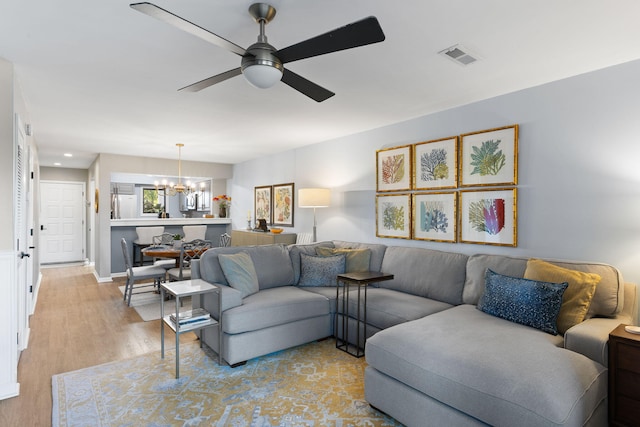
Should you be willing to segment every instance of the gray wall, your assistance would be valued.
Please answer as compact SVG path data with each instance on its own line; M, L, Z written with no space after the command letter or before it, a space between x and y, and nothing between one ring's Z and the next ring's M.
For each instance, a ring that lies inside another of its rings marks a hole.
M88 183L88 170L86 169L63 168L51 167L40 167L40 180L58 181L81 182Z
M640 101L640 60L426 116L394 125L236 165L231 191L236 209L232 212L233 228L245 227L247 210L253 208L253 186L295 182L296 187L325 186L332 188L332 207L317 210L319 239L339 239L423 247L467 253L496 253L518 256L535 256L608 262L618 267L628 281L640 282ZM381 148L424 141L513 124L520 124L518 216L518 248L513 248L375 238L375 151ZM310 231L312 226L312 210L295 207L295 231Z
M89 180L95 182L99 192L99 211L96 215L92 210L96 223L96 249L95 270L98 281L111 281L111 276L112 255L111 248L110 203L110 189L111 173L157 174L159 171L174 170L176 166L176 161L171 159L162 159L106 154L102 153L89 168ZM220 182L225 182L232 177L232 166L227 164L211 163L188 161L182 161L182 169L189 171L189 175L203 177L212 177L214 181L213 192L219 191L218 187Z

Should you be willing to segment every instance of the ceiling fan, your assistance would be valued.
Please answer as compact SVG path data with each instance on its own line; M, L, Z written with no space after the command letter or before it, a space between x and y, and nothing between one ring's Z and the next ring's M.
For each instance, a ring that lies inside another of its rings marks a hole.
M276 11L271 5L260 3L252 4L249 8L249 13L261 27L257 42L245 49L195 24L151 3L143 2L129 5L134 9L171 25L225 49L242 57L241 66L179 89L179 90L195 92L239 75L243 74L247 81L258 88L268 88L280 81L320 103L336 94L285 68L283 64L303 59L383 41L385 36L376 18L372 16L352 23L334 30L279 50L268 44L264 26L275 17Z

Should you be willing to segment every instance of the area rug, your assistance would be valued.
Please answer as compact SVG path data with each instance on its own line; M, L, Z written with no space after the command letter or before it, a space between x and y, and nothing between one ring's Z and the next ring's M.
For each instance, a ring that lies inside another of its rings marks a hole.
M53 376L52 381L53 404L52 426L176 426L293 427L330 426L343 427L402 426L394 420L372 409L364 399L363 379L366 363L364 358L355 358L335 348L335 340L330 339L282 351L248 361L246 365L236 368L217 365L217 355L207 348L201 349L197 341L182 345L180 349L180 379L175 379L175 349L166 351L165 359L160 359L160 351L123 361L109 363Z
M131 299L131 307L133 307L142 319L144 321L151 321L160 319L161 307L161 298L159 293L149 292L136 293L135 287ZM181 303L180 312L192 309L191 297L186 297L180 299ZM165 301L165 314L175 313L175 300ZM124 290L125 286L118 286L120 292L124 295Z

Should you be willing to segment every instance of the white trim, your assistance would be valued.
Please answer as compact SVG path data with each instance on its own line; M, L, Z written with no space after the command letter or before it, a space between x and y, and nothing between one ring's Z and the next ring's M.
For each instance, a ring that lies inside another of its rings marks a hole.
M16 267L17 252L13 250L9 251L0 252L0 282L5 283L10 285L5 287L5 291L0 299L0 316L3 326L0 330L0 398L6 398L16 396L19 392L19 384L17 380L18 353L17 334L17 310L18 298L17 294L18 290Z

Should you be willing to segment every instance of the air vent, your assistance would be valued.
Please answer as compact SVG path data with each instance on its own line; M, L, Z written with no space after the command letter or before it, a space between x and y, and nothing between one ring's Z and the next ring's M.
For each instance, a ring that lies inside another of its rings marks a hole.
M470 54L468 50L460 45L455 45L450 47L439 52L442 55L461 65L468 65L478 60L476 56Z

